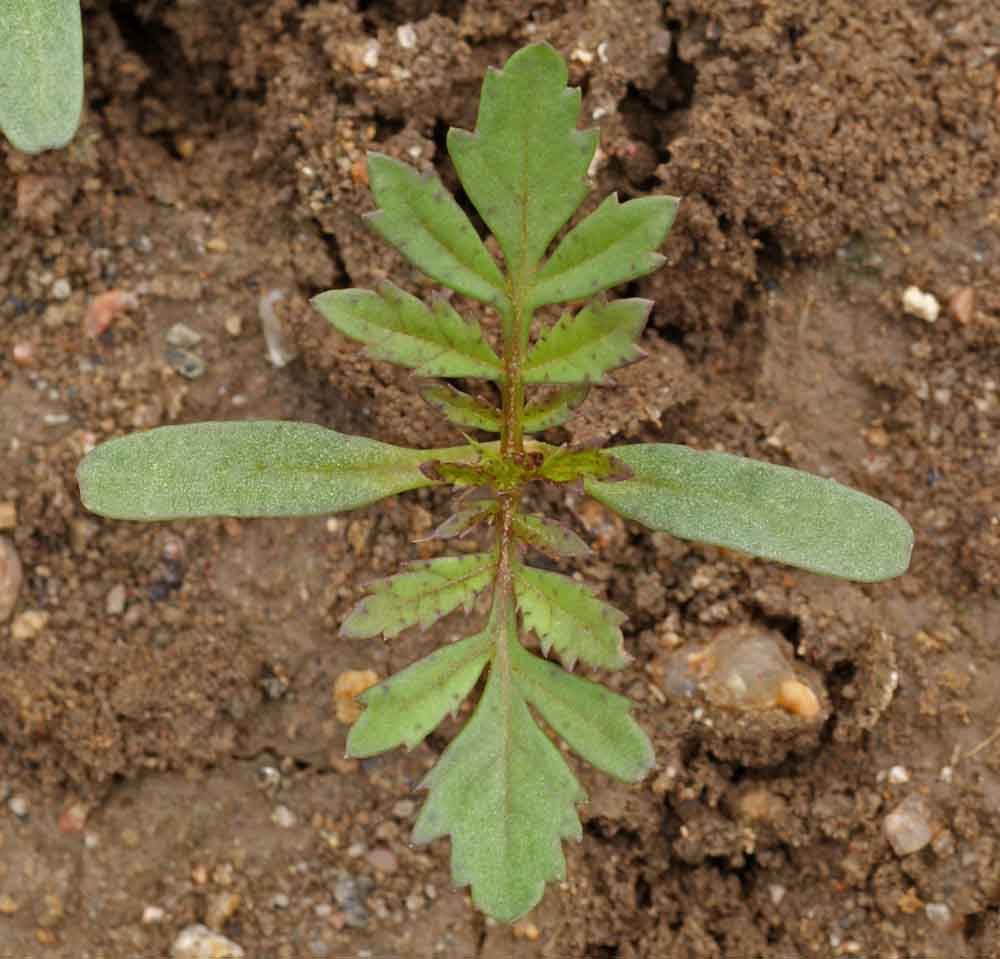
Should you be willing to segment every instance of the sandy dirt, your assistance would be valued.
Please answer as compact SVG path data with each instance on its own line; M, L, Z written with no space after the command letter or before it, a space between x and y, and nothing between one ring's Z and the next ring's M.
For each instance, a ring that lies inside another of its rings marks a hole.
M1000 643L1000 5L982 0L634 0L311 2L304 0L84 0L88 110L69 148L30 159L0 144L0 537L0 798L0 959L162 959L186 926L202 922L258 958L539 959L990 959L1000 954ZM366 230L365 151L376 148L456 181L443 147L448 126L473 126L481 75L526 42L546 39L563 52L603 141L592 198L670 193L684 197L663 270L626 291L655 299L645 363L631 368L552 441L666 441L745 454L831 476L891 502L910 519L918 540L910 573L885 585L846 584L640 530L581 500L539 492L537 504L592 535L599 549L578 569L627 616L628 669L603 680L632 697L658 751L657 770L639 787L621 786L582 765L584 840L567 848L568 877L514 928L487 922L450 883L448 842L409 846L419 781L463 720L448 723L412 752L348 762L332 692L338 675L357 668L388 675L463 629L461 617L391 643L338 640L337 624L370 580L433 548L412 541L445 514L446 497L427 490L336 518L131 525L90 516L80 505L73 470L93 443L140 428L202 419L293 418L420 447L457 439L418 399L409 373L367 359L309 309L307 298L328 287L369 286L385 276L424 296L433 286ZM732 626L769 631L822 701L821 721L810 725L773 708L744 714L674 694L677 656ZM926 846L902 855L886 840L885 821L902 804L929 829ZM257 311L273 293L293 361L280 369L269 362ZM903 312L901 294L912 284L941 302L936 322ZM167 339L177 322L201 338L180 348ZM12 551L24 580L11 596Z

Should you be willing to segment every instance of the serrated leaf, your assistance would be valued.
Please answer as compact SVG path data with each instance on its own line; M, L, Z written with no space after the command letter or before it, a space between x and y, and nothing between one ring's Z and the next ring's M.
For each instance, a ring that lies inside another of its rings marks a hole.
M159 520L206 516L278 516L329 513L356 508L403 491L427 486L431 482L419 468L429 455L444 458L461 456L461 449L422 451L393 446L362 437L344 435L313 424L270 421L241 422L212 422L159 428L107 441L88 454L76 470L84 505L93 512L117 519Z
M567 448L558 448L547 455L538 470L538 477L557 483L571 483L587 477L612 482L618 482L631 476L631 471L622 461L602 450L574 450Z
M524 411L523 432L528 433L538 432L560 425L568 420L576 409L585 401L590 389L589 384L573 384L555 389L547 395L527 404Z
M564 314L557 323L545 331L529 354L524 367L524 382L529 383L600 383L607 372L641 359L645 354L635 345L646 323L652 305L650 301L639 299L621 299L606 304L591 303L574 315Z
M377 292L355 289L323 292L310 301L338 331L365 344L371 357L412 368L427 376L500 378L502 364L484 338L478 324L464 320L446 301L438 299L432 311L417 298L386 282Z
M679 200L669 196L640 197L621 204L613 193L593 212L567 234L532 282L528 305L532 309L548 304L588 298L611 287L653 272L664 262L664 257L654 252L662 243L674 220Z
M908 568L913 542L913 532L901 515L887 504L834 481L789 468L722 453L700 452L670 443L615 447L612 452L634 470L632 479L613 484L585 480L587 492L622 516L679 537L714 544L828 575L863 581L878 581L900 575Z
M4 0L0 5L0 128L18 150L33 154L48 149L63 147L72 139L78 126L83 102L83 60L80 0Z
M469 694L479 677L489 657L493 638L485 632L439 649L395 675L364 692L358 699L367 707L351 729L347 742L347 755L353 757L369 757L402 745L412 748L421 742L444 718L449 712L454 713Z
M537 44L523 48L510 57L502 71L491 70L484 81L475 133L453 129L448 133L448 148L466 193L495 236L503 252L514 287L523 284L557 232L565 224L587 194L586 174L597 145L597 131L576 129L581 99L580 90L566 87L568 71L561 57L547 44Z
M467 216L436 175L422 175L406 164L382 154L370 153L368 157L369 183L380 210L368 216L368 222L378 233L428 275L454 290L484 302L500 305L507 301L503 276Z
M517 604L526 627L532 629L538 637L544 654L553 647L570 669L578 659L591 665L614 669L620 668L627 663L620 626L627 619L621 612L596 597L584 586L563 575L521 565L515 569L514 579Z
M341 635L350 638L367 638L383 634L387 638L393 638L414 625L425 629L463 604L468 609L477 594L489 584L494 572L495 558L491 552L462 556L451 556L412 562L406 571L372 584L369 595L358 603L341 626Z
M494 666L473 716L422 783L431 792L416 822L412 839L419 844L450 834L452 845L452 876L457 886L470 885L474 905L499 921L512 922L527 912L541 899L546 881L561 881L565 876L565 862L560 841L581 838L582 832L574 804L587 798L554 744L538 729L521 695L502 671Z
M626 782L638 782L655 764L655 754L649 738L630 714L632 703L626 698L609 691L601 685L571 674L554 664L540 659L517 645L512 651L512 665L515 684L529 703L537 709L556 732L576 753L601 770Z
M590 551L588 545L574 532L563 524L543 516L518 514L514 516L512 524L515 535L532 547L550 556L557 557L567 556L572 557L587 555Z
M465 393L447 384L432 383L420 385L419 391L424 400L444 413L450 422L461 427L500 433L501 429L501 413L496 407L483 400Z

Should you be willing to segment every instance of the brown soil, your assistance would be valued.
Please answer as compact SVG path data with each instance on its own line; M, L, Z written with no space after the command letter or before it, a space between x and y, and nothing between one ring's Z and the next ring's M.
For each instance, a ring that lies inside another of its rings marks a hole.
M15 504L12 538L25 572L13 616L0 630L0 957L164 957L183 926L208 920L255 957L698 959L986 959L1000 954L1000 742L995 704L1000 671L1000 6L981 0L633 0L391 0L387 2L84 0L89 111L69 149L28 159L3 146L0 182L0 504ZM365 231L364 154L372 147L437 169L455 186L442 143L448 125L473 126L482 72L536 38L560 48L603 133L594 197L669 192L685 197L663 270L634 289L656 300L646 364L632 368L559 439L654 439L729 450L831 475L897 505L918 533L911 573L874 587L836 582L624 526L581 502L544 504L593 528L602 548L581 571L628 614L631 667L608 682L634 697L657 747L658 768L644 785L626 788L583 767L585 840L567 848L568 878L518 927L487 923L450 884L447 842L412 849L407 842L414 787L456 727L441 730L418 749L359 764L343 760L345 732L331 700L335 678L347 669L397 670L461 626L385 644L338 641L335 627L369 579L396 568L445 501L426 491L340 518L136 525L89 517L78 500L73 469L88 444L141 427L209 418L295 418L417 446L455 438L416 402L410 376L364 358L308 308L307 297L325 288L369 285L385 275L426 294L427 282ZM808 731L771 712L737 715L664 698L662 683L672 650L741 623L779 632L822 694L824 723ZM900 858L882 833L886 814L910 795L928 800L935 841ZM257 316L261 296L273 289L299 359L278 370L268 362ZM170 367L165 335L178 320L200 333L205 375L188 381ZM95 340L82 332L89 304L112 288L138 296ZM901 293L913 283L944 304L935 324L902 312ZM409 23L416 43L403 48L396 29Z

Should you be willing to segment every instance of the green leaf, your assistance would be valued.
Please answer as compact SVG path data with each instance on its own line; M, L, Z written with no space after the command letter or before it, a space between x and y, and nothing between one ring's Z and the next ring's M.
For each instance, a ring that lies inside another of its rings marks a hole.
M286 516L336 512L356 508L400 492L429 485L431 481L419 469L429 455L450 460L472 455L467 448L425 451L397 447L361 437L344 435L313 424L269 421L215 422L157 428L104 442L85 457L76 471L84 505L93 512L117 519L160 520L205 516Z
M370 153L368 157L369 182L379 209L367 219L377 232L427 274L452 289L478 300L497 305L507 302L504 280L496 263L487 250L469 219L436 175L422 175L406 164L382 154Z
M558 483L572 483L585 478L599 479L609 482L618 482L631 476L631 470L620 460L602 450L575 450L563 447L556 448L546 455L538 471L539 478Z
M627 619L621 612L594 596L588 588L563 575L520 565L514 571L516 601L526 627L532 629L538 637L544 654L554 647L569 669L578 659L595 666L618 670L627 663L620 626Z
M645 776L655 763L655 754L649 738L630 714L632 703L626 698L611 692L599 684L573 675L556 665L540 659L517 645L512 652L513 673L515 684L527 701L538 710L553 729L582 757L601 770L625 782L637 782Z
M580 90L566 87L568 71L561 57L549 45L537 44L523 48L510 57L502 71L491 70L484 81L475 133L453 129L448 134L448 148L467 194L495 236L503 252L513 286L523 285L557 232L579 206L587 192L586 174L598 143L596 130L576 130L581 98Z
M523 431L527 433L539 432L560 425L569 419L577 407L581 405L588 395L590 388L588 384L574 384L554 389L546 395L526 405L524 412Z
M563 524L542 515L514 515L512 524L515 535L532 547L546 554L557 558L562 556L575 557L586 555L591 551L588 545L574 532Z
M419 391L424 400L444 413L450 422L461 427L500 433L501 429L501 412L491 404L483 400L465 393L447 384L433 383L420 385Z
M600 383L608 371L642 359L645 354L635 344L644 327L652 305L650 301L639 299L621 299L606 304L590 303L575 315L564 314L557 323L545 331L527 357L524 368L524 382L529 383Z
M3 0L0 4L0 127L17 149L32 154L48 149L64 147L72 138L78 126L83 102L83 66L81 14L79 0Z
M613 484L585 480L586 492L620 514L652 528L680 537L714 544L821 573L861 581L878 581L900 575L908 568L913 542L913 531L897 511L885 503L833 481L796 470L723 453L699 452L680 445L650 444L614 448L612 452L635 472L632 479Z
M376 292L354 289L324 292L313 298L312 303L338 331L365 344L371 357L412 368L427 376L500 378L501 362L484 339L478 324L466 321L444 300L437 300L432 311L418 299L387 282Z
M479 524L487 520L491 521L497 510L497 503L493 500L480 500L469 505L461 507L436 528L427 539L437 539L442 540L460 537Z
M664 262L664 257L654 252L663 242L673 222L679 201L671 196L653 196L636 199L620 204L613 193L592 213L565 236L533 281L528 303L530 310L548 304L588 298L603 290L653 272Z
M426 628L461 605L468 611L477 594L490 583L494 573L495 557L491 552L462 556L450 556L410 563L407 571L371 584L371 593L357 604L341 626L341 635L350 638L367 638L383 634L388 638L395 637L411 626Z
M494 664L481 699L470 721L447 749L422 784L431 791L414 827L413 840L420 844L450 834L452 842L452 875L457 886L470 885L474 905L499 921L512 922L526 913L541 899L546 881L561 881L566 875L561 839L581 839L582 832L574 804L587 798L555 745L539 729L509 676Z
M348 734L347 755L351 757L369 757L403 745L411 749L421 742L443 719L448 712L455 713L475 685L489 657L492 646L492 636L485 632L439 649L383 682L365 691L358 699L367 706Z

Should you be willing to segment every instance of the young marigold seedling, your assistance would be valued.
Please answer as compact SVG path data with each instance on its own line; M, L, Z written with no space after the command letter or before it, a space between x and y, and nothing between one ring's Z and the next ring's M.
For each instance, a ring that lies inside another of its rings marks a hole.
M499 355L474 319L462 316L443 298L430 306L388 282L377 290L330 291L315 297L315 306L340 332L365 344L371 356L410 367L426 377L495 381L501 400L497 408L444 382L423 387L423 397L457 426L499 434L499 440L431 450L406 449L305 424L281 422L210 423L162 428L110 441L87 455L78 472L86 507L110 517L149 520L212 515L267 516L344 511L430 484L450 484L466 492L436 535L447 538L481 525L493 530L488 551L417 562L374 587L342 624L345 637L394 637L410 627L423 628L486 593L490 612L482 631L436 651L361 695L366 709L350 730L348 754L361 757L419 743L486 678L475 711L422 784L430 791L413 831L417 843L449 835L455 883L470 886L477 907L500 920L515 920L539 901L545 882L565 876L562 840L582 836L576 805L586 797L558 748L535 721L533 710L585 760L625 782L640 780L655 762L651 742L632 717L628 700L545 659L554 650L564 664L619 669L626 663L621 614L571 578L525 563L526 546L556 556L576 556L588 548L571 530L521 508L529 483L578 484L609 508L648 527L836 576L872 581L899 575L908 565L913 533L890 506L834 482L774 465L667 444L622 446L610 453L556 448L527 435L566 422L592 385L606 383L608 372L643 356L637 345L652 304L642 299L605 300L602 291L653 271L664 261L657 251L675 218L676 199L657 195L621 203L612 195L548 249L583 201L598 134L577 128L581 93L566 86L567 67L546 44L524 48L485 79L475 133L451 129L447 147L468 197L491 231L504 258L501 267L442 181L380 154L369 156L369 178L378 209L369 221L377 232L438 282L490 307L500 317ZM585 301L545 327L536 314L543 305ZM522 642L533 632L542 655Z
M30 153L66 146L77 130L83 102L83 74L81 13L79 0L0 0L0 127L17 149Z

